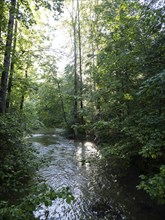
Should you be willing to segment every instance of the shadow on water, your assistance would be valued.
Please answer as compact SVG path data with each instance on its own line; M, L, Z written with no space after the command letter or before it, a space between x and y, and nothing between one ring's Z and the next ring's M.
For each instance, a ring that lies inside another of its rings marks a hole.
M165 219L165 216L161 208L155 206L142 194L134 188L132 179L124 179L120 182L115 174L112 166L101 159L101 155L97 147L92 142L82 142L66 139L60 135L61 131L59 130L54 134L36 134L31 137L30 140L40 153L46 156L51 151L51 162L49 166L40 169L39 173L46 181L49 185L56 189L60 189L63 187L69 186L75 198L75 199L69 206L65 200L59 199L54 200L51 206L47 207L41 204L35 212L35 216L42 220L95 220L99 219L118 220L124 219L131 220L161 220ZM44 152L43 149L47 149Z
M39 143L45 146L50 146L48 145L56 144L57 142L57 136L55 135L49 135L37 134L33 134L31 138L29 138L29 141L34 143L35 142Z

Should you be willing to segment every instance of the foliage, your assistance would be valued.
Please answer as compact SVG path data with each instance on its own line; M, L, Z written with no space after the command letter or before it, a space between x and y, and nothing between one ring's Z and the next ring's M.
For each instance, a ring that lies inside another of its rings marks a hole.
M147 6L137 1L127 1L102 1L98 4L94 3L94 7L92 8L90 24L95 34L91 33L88 39L89 45L92 41L92 49L89 53L86 61L87 65L87 73L94 73L92 84L88 84L89 77L86 84L88 89L91 85L93 89L92 93L89 89L85 90L91 95L86 96L85 123L83 126L89 136L92 136L104 146L103 151L105 156L119 158L119 162L128 166L136 165L141 173L146 176L146 181L140 184L140 188L145 190L153 198L164 202L163 196L164 192L164 175L161 167L164 166L164 125L165 121L164 108L165 89L164 91L165 75L165 63L164 36L163 32L164 28L163 23L163 6L156 7L151 1ZM91 58L93 63L91 65ZM161 171L158 175L159 169ZM154 188L152 192L152 185Z
M10 106L7 112L16 112L16 114L8 114L1 116L0 127L1 149L2 153L0 157L2 161L1 179L4 183L1 191L5 190L5 184L12 191L18 190L26 179L33 168L27 162L33 159L32 149L22 140L28 127L37 128L44 126L68 126L77 133L86 134L88 138L96 141L101 145L106 158L113 156L119 160L119 164L130 166L136 165L141 173L142 180L138 188L143 189L152 197L165 204L163 195L165 187L164 180L164 164L165 160L164 149L164 139L165 107L164 103L165 95L165 79L164 14L163 5L157 5L155 1L133 1L91 0L90 5L83 1L79 1L79 5L74 1L74 11L70 18L67 17L68 32L73 31L73 18L77 13L77 19L75 25L76 31L74 39L77 46L75 67L72 60L66 67L63 76L57 78L56 58L49 48L50 32L51 27L47 28L47 24L41 21L41 11L45 12L51 9L56 16L62 10L63 0L51 1L47 0L19 1L19 8L15 17L18 22L18 34L14 37L17 41L15 54L11 54L14 62L14 73L12 81L12 90L10 98ZM2 6L0 10L0 43L0 71L3 72L3 56L5 49L5 41L7 34L7 29L9 6L10 1L0 1ZM19 110L21 101L25 104L22 114ZM75 121L75 100L77 104L76 112L78 116ZM75 69L77 70L76 81L74 77ZM74 91L76 85L78 91Z
M156 199L159 203L164 204L165 202L165 186L164 188L165 182L165 165L163 165L160 167L160 171L159 173L154 175L150 177L143 175L140 176L141 180L140 184L136 187L139 189L144 189L151 197Z
M4 194L21 192L22 185L27 181L35 167L37 168L37 162L35 162L34 150L27 144L24 138L27 130L26 127L26 121L22 122L23 115L19 116L15 114L9 114L5 116L0 116L1 117L0 124L0 133L1 145L0 143L1 151L0 159L1 163L1 171L0 169L1 175L0 174L1 184L1 191L0 189L1 197L3 193ZM30 161L32 161L35 163L30 163Z
M36 182L37 186L32 186L28 189L30 192L26 197L22 199L17 201L17 204L11 205L6 201L1 201L0 204L0 219L7 220L13 219L14 220L20 219L25 219L29 220L36 219L33 212L40 206L44 204L46 207L51 206L53 201L57 198L60 198L65 199L68 204L70 204L73 199L74 201L74 198L72 194L69 189L70 188L64 188L60 191L56 191L52 188L47 185L48 184L43 183L41 184L37 183Z
M60 98L62 95L68 123L76 133L85 133L89 139L93 139L104 146L103 151L107 158L112 156L119 159L119 163L126 166L126 167L136 165L141 173L148 178L153 178L155 190L152 194L151 187L148 179L139 186L146 191L154 198L158 200L162 198L161 194L158 189L164 190L162 182L164 178L163 172L157 173L164 164L164 109L164 104L165 92L164 88L165 74L164 70L165 68L164 31L163 20L164 14L163 7L156 7L154 3L144 4L139 1L96 1L92 0L89 8L84 1L80 1L80 8L73 13L79 13L80 19L78 22L80 26L82 35L81 41L83 80L82 84L79 70L76 77L77 94L74 93L74 66L72 62L66 67L63 77L60 81L60 95L58 90L56 69L54 63L49 56L46 62L43 62L42 69L45 75L38 91L37 111L40 121L47 125L63 125L63 121L62 110L60 104ZM78 103L77 107L78 121L74 120L74 109L75 99ZM70 25L73 30L72 17L71 15ZM77 53L77 61L79 60L81 54ZM75 42L79 40L77 34L75 37ZM77 62L77 70L81 63ZM83 108L81 108L81 101L83 101ZM83 94L80 94L81 86ZM82 116L83 121L79 120ZM162 181L158 181L159 177Z
M57 127L59 126L60 127L63 121L63 117L61 109L61 105L57 87L51 83L47 83L47 85L44 84L40 86L38 93L37 102L38 102L37 107L37 112L39 116L39 121L43 122L44 125L48 127L57 126ZM53 100L53 104L52 102Z

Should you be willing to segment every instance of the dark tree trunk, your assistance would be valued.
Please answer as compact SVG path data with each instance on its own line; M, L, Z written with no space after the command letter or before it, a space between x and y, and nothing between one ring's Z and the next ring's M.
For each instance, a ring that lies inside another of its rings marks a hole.
M11 5L9 13L8 33L7 36L5 52L4 59L4 67L1 78L0 98L0 113L5 113L6 109L6 97L7 85L8 75L10 64L11 49L12 45L13 32L14 24L14 20L16 5L16 0L11 0Z
M10 73L9 78L7 91L8 93L7 95L6 108L8 111L10 104L10 99L12 87L13 75L14 71L15 59L15 52L16 48L17 34L17 20L15 20L15 24L14 35L14 40L13 47L12 56L10 68Z
M24 102L24 92L21 97L20 108L20 110L23 110Z
M25 94L26 86L24 86L24 91L22 93L20 104L20 110L23 110L24 104ZM25 78L26 80L28 76L27 73L27 69L25 72Z

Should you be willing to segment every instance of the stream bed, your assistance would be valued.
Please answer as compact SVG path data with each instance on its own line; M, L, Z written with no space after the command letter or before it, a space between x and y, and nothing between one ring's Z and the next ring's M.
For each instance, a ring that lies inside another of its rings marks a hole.
M39 172L40 176L45 179L48 184L55 189L61 189L68 186L76 199L70 203L72 204L67 204L65 200L59 198L53 201L52 205L48 207L41 205L34 213L35 216L42 220L98 220L96 219L120 220L124 219L129 220L163 220L165 217L162 207L154 207L145 196L141 196L141 194L133 188L131 179L127 180L126 184L119 182L110 165L101 159L102 157L97 146L91 142L85 141L81 142L81 141L68 140L61 134L61 130L56 130L56 132L49 134L33 134L30 140L40 156L50 159L50 164L46 167L40 169Z

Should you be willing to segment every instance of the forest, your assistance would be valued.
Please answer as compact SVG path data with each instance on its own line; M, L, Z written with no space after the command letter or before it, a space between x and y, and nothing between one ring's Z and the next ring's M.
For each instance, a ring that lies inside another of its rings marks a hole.
M165 5L163 0L58 0L0 0L0 134L0 219L5 220L16 219L34 219L33 212L36 206L43 202L49 204L55 197L65 198L70 203L73 198L68 188L59 193L44 183L37 187L31 185L31 177L43 163L48 163L42 158L39 162L36 158L34 149L27 140L27 136L39 129L60 128L65 129L68 139L93 141L98 146L104 161L110 161L112 157L118 166L120 172L126 172L130 169L136 169L138 181L136 189L144 192L157 204L161 206L165 204ZM60 50L53 47L54 42L58 43L62 46ZM56 33L57 28L64 35L57 38ZM29 195L29 187L36 197ZM61 61L62 69L58 66Z

